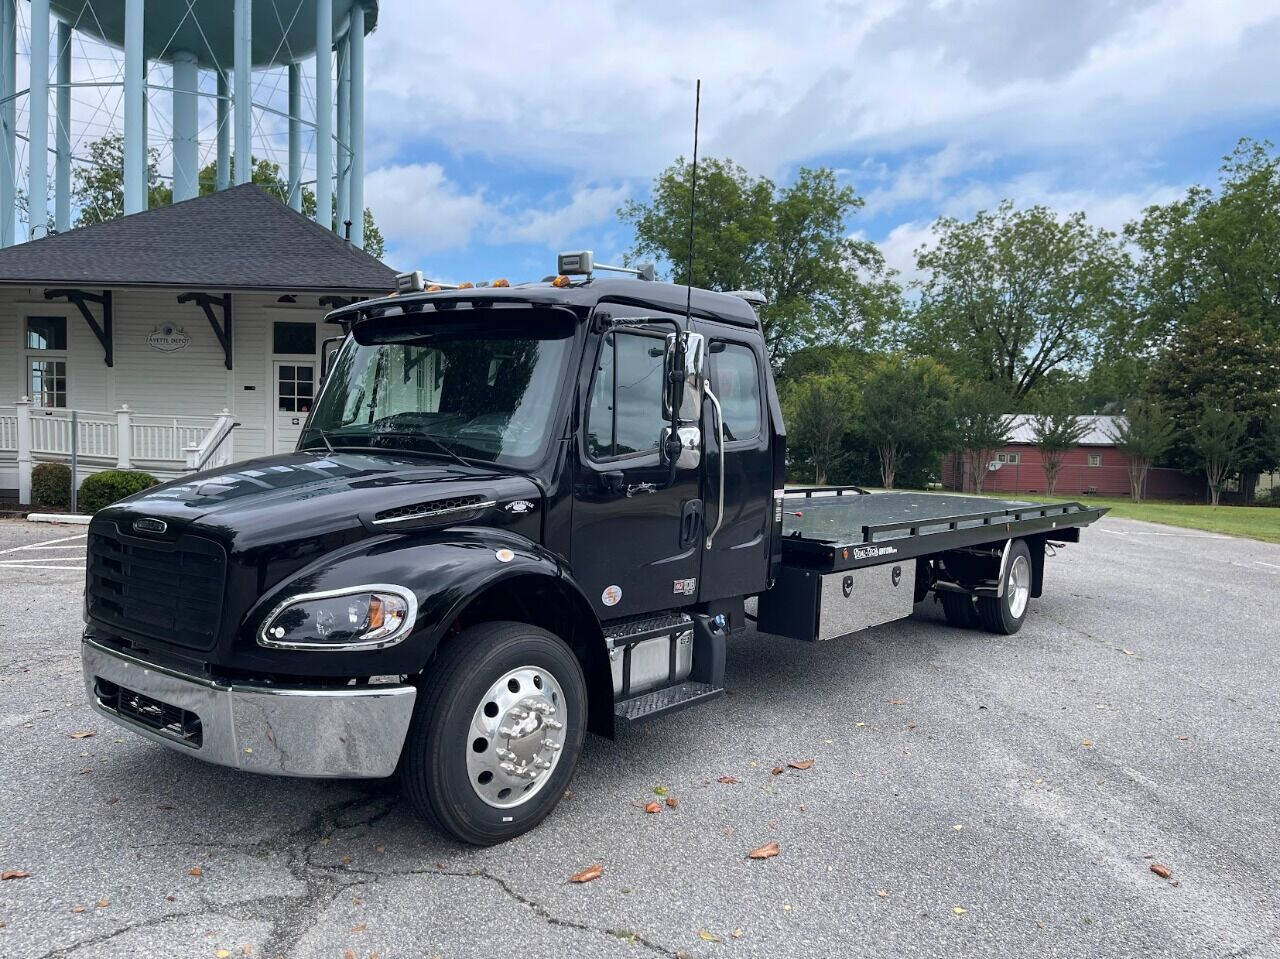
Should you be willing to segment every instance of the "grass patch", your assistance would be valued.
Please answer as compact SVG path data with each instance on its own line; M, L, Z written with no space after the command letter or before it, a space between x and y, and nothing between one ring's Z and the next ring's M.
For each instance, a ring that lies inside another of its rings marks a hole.
M1215 507L1205 504L1185 504L1154 501L1135 504L1127 498L1113 498L1067 494L1053 497L1017 494L987 494L995 498L1045 502L1079 501L1084 505L1094 505L1110 507L1113 516L1276 543L1280 543L1280 508L1222 505Z

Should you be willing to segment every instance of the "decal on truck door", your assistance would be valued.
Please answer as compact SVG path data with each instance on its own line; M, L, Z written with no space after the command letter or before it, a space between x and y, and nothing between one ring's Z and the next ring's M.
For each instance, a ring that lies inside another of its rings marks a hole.
M622 590L620 586L616 585L610 585L604 589L601 595L601 601L605 606L610 607L617 605L620 601L622 597Z

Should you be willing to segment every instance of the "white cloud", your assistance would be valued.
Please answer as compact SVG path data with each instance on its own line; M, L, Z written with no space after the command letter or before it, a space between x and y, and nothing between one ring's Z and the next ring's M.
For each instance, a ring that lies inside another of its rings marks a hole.
M496 243L515 242L537 243L550 247L564 246L571 237L587 228L594 227L613 219L619 206L626 200L630 192L625 185L611 186L584 187L574 191L569 202L562 206L549 209L525 209L508 218L494 229L491 240Z

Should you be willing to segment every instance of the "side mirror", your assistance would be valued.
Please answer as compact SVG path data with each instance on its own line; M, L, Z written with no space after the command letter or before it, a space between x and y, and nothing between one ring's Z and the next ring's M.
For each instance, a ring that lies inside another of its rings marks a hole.
M700 466L702 441L700 426L683 426L678 429L679 451L675 464L678 469L696 469ZM661 432L659 447L665 458L670 445L671 431L669 427L664 427Z
M704 370L706 351L705 337L698 333L671 334L667 335L665 370L666 374L667 390L664 400L664 412L669 418L678 419L680 423L700 423L704 383ZM678 368L679 352L678 336L684 337L684 349L683 364ZM674 410L678 410L678 417L672 415Z

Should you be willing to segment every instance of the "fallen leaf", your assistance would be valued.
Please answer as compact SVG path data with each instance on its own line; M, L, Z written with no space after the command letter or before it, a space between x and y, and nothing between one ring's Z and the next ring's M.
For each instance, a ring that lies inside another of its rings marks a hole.
M603 872L603 868L601 864L594 864L573 875L569 880L574 883L586 883L599 879Z
M966 914L968 910L963 907L959 906L952 907L952 912L956 915L962 915Z
M888 898L889 894L888 890L878 889L876 892L877 896L881 898Z
M906 727L908 731L916 729L917 728L917 724L913 723L909 723Z
M230 950L224 949L218 949L215 953L216 959L228 959L231 955Z
M98 908L106 908L110 905L110 901L106 899L99 899L96 904Z
M356 955L353 949L347 949L344 953L344 959L356 959Z
M668 791L667 787L660 785L653 788L653 793L658 796L661 797L666 795Z
M708 942L722 942L723 940L714 934L704 929L699 931L698 936L701 940Z
M905 701L900 699L891 699L887 702L892 705L901 705L905 704Z
M956 824L952 826L952 830L959 831L963 830L964 826L961 824Z
M351 932L362 932L367 930L367 923L360 923L352 927Z
M70 734L70 738L74 740L81 740L93 737L96 735L96 731L77 731Z
M734 777L726 775L719 778L718 782L722 784L736 784L740 781Z
M1085 740L1080 744L1085 748L1091 748L1095 744L1090 740Z
M375 852L380 854L385 852L385 845L381 844L375 845Z
M799 770L807 770L814 765L814 759L805 759L803 760L790 761L787 765L791 768Z
M340 862L344 865L352 863L352 857L349 855L345 855L341 857Z
M1121 652L1127 656L1131 656L1135 654L1130 650L1122 647Z
M668 796L665 801L666 806L670 808L676 808L679 806L679 802L677 798L673 796Z
M85 912L86 908L82 906L75 906L71 911L76 914L81 914Z
M172 902L176 901L176 897L172 895L165 895L165 901Z
M202 868L198 866L193 866L189 871L189 875L194 877L198 877L202 876Z
M738 939L743 937L744 931L740 928L738 928L733 930L731 934L733 938Z
M659 803L655 801L650 801L645 805L644 810L646 814L656 814L660 812L661 807Z
M856 722L856 727L861 728L866 726L866 722L858 722L857 724Z
M1179 742L1180 741L1185 741L1189 740L1187 736L1183 735L1178 737Z
M0 871L0 880L12 880L26 878L30 876L29 871L16 869Z
M789 903L784 903L783 910L788 912L792 911L793 906Z
M755 859L766 859L778 856L780 852L779 844L775 841L771 841L762 846L752 850L748 854L748 858Z
M1162 878L1168 879L1172 876L1172 870L1167 866L1160 863L1153 863L1150 867L1150 871Z
M173 810L175 807L171 804L165 803L157 804L156 808L160 810Z
M252 954L252 945L247 943L242 945L241 950L242 954L247 956Z
M785 769L781 766L775 766L771 771L772 775L776 776L782 774Z

